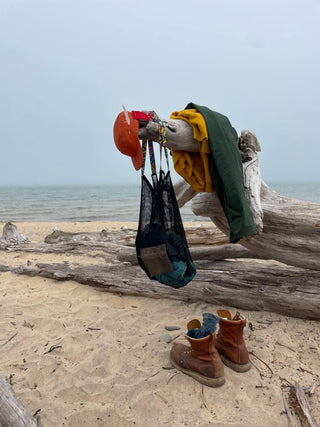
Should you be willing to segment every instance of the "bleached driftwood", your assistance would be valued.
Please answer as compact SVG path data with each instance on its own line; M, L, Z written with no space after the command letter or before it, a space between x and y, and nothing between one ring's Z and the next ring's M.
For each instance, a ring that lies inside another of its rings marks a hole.
M111 232L104 229L100 232L66 232L59 230L54 230L50 235L46 236L44 243L35 243L29 242L23 245L13 245L2 246L2 249L12 252L19 252L45 254L51 253L60 254L65 254L82 255L102 258L108 262L116 259L122 262L129 262L134 265L138 264L135 247L135 242L136 230L125 229L119 232ZM216 228L201 225L199 226L189 226L185 227L186 234L190 247L191 256L195 260L218 260L242 258L248 258L255 259L259 258L251 251L241 245L235 244L229 244L225 235Z
M262 257L276 260L290 265L307 269L320 270L320 205L293 199L280 195L268 187L261 178L259 169L257 152L260 151L260 146L253 132L249 131L242 131L239 142L239 146L243 161L245 193L258 228L258 234L242 239L239 243ZM220 230L229 235L229 227L219 201L215 193L202 193L197 195L186 182L182 181L176 186L177 196L180 207L193 198L192 208L195 215L209 217ZM189 151L197 151L198 144L193 138L191 128L186 122L179 120L165 120L168 148ZM156 131L158 124L150 122L146 126L139 129L140 138L151 138L156 140Z
M310 407L308 400L303 389L300 385L300 384L296 382L295 387L297 399L303 412L305 418L311 427L318 427L318 423L315 419Z
M41 425L39 417L35 419L30 415L17 398L14 393L11 387L7 382L4 376L0 374L0 427L41 427Z
M9 248L12 253L12 260L16 260L16 253L32 253L34 262L27 262L23 265L15 264L0 265L0 271L11 271L18 274L47 277L57 280L73 280L111 292L153 297L158 298L163 297L195 302L200 301L213 304L234 306L240 309L273 311L289 316L320 320L320 295L318 291L320 280L320 272L295 268L270 261L246 260L233 260L237 256L255 256L241 245L217 244L214 228L209 222L207 226L186 228L187 236L193 242L190 247L197 269L197 273L193 281L185 287L177 290L149 279L137 264L135 249L132 245L132 236L136 231L128 229L117 233L105 230L99 233L68 233L57 230L45 238L45 244L29 243ZM60 258L54 258L52 263L48 263L47 253L56 253ZM222 258L228 258L228 261L213 261ZM225 241L225 235L218 233ZM215 241L213 245L208 244Z
M250 206L257 229L257 234L261 233L263 229L263 211L261 203L261 177L257 153L261 151L261 147L255 134L251 131L243 130L239 138L239 148L243 164L243 172L244 186L246 199Z
M267 185L262 182L261 191L261 200L264 216L264 226L261 234L242 239L239 243L263 257L268 257L286 264L309 269L320 270L320 206L310 203L291 199L280 195L272 191ZM219 202L215 194L202 194L193 200L193 210L196 215L208 215L215 224L223 231L228 233L229 228L225 219Z
M19 233L16 226L13 223L9 222L4 225L2 236L0 240L0 248L2 247L6 247L10 246L19 245L28 241L28 240L25 235Z
M320 299L318 288L320 277L320 272L312 271L306 276L304 270L271 263L262 264L257 261L244 262L232 261L219 261L215 262L209 261L195 261L197 273L192 282L183 288L175 289L150 280L139 266L126 262L120 262L80 265L65 263L38 263L34 266L21 265L17 268L10 268L14 273L35 276L40 276L57 280L73 280L79 283L90 285L109 292L119 293L157 298L161 297L191 302L201 301L210 304L234 306L240 309L270 311L299 318L320 320L320 313L319 309ZM4 268L0 266L0 272Z
M303 426L312 427L318 427L318 424L313 414L306 395L303 389L300 384L296 382L294 386L292 384L287 390L283 390L282 394L285 412L287 413L289 423L290 427L299 427Z

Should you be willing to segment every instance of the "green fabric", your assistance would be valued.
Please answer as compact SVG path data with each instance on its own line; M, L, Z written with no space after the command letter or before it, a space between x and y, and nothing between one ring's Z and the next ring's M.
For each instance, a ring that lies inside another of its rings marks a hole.
M206 122L209 141L211 152L210 167L211 177L218 197L222 206L230 227L230 242L235 243L243 237L251 235L256 232L256 227L251 210L245 197L243 178L243 171L241 157L238 149L237 142L238 138L237 133L226 116L211 110L209 108L192 103L189 103L185 109L197 109L203 116Z

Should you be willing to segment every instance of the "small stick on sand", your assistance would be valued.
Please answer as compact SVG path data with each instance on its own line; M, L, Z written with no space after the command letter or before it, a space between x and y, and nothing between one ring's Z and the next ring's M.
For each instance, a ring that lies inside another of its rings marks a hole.
M255 357L260 361L270 370L271 374L272 376L273 374L273 372L269 365L263 360L256 355L253 351L249 351L249 355L250 354Z
M1 345L4 346L12 340L18 333L17 331L14 335L9 338L6 342Z

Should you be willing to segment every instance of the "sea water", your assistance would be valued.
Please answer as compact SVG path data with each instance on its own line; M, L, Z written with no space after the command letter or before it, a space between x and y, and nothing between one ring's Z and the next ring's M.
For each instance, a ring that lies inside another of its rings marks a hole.
M140 204L140 185L122 185L116 186L101 185L97 186L52 186L30 187L0 187L0 222L65 222L88 221L138 221ZM320 182L268 182L267 185L282 195L297 199L320 203ZM210 219L203 217L197 217L193 214L190 202L180 210L184 221L205 221Z

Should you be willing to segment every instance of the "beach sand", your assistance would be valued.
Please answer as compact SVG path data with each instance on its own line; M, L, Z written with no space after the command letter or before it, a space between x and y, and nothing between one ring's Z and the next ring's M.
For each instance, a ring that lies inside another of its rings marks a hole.
M292 318L266 312L241 311L254 328L245 327L245 339L253 364L250 372L239 374L225 367L226 384L216 389L204 386L170 366L169 353L172 343L163 342L163 334L170 334L175 342L185 342L186 323L193 318L201 319L204 312L216 313L220 307L202 303L187 303L174 300L127 296L109 293L71 281L56 281L39 277L28 277L7 272L0 274L0 371L10 382L16 395L31 414L38 412L44 427L55 426L142 426L288 426L288 419L284 411L282 396L283 387L296 382L307 389L320 375L320 322ZM119 229L124 223L27 223L17 224L19 232L24 234L32 241L42 242L55 226L64 231L99 231L103 228ZM11 253L0 251L0 264L17 265L37 262L37 254ZM320 422L320 386L313 395L307 396L315 418ZM168 332L165 326L178 326L179 330ZM48 254L51 261L64 256ZM231 313L238 309L230 307Z

